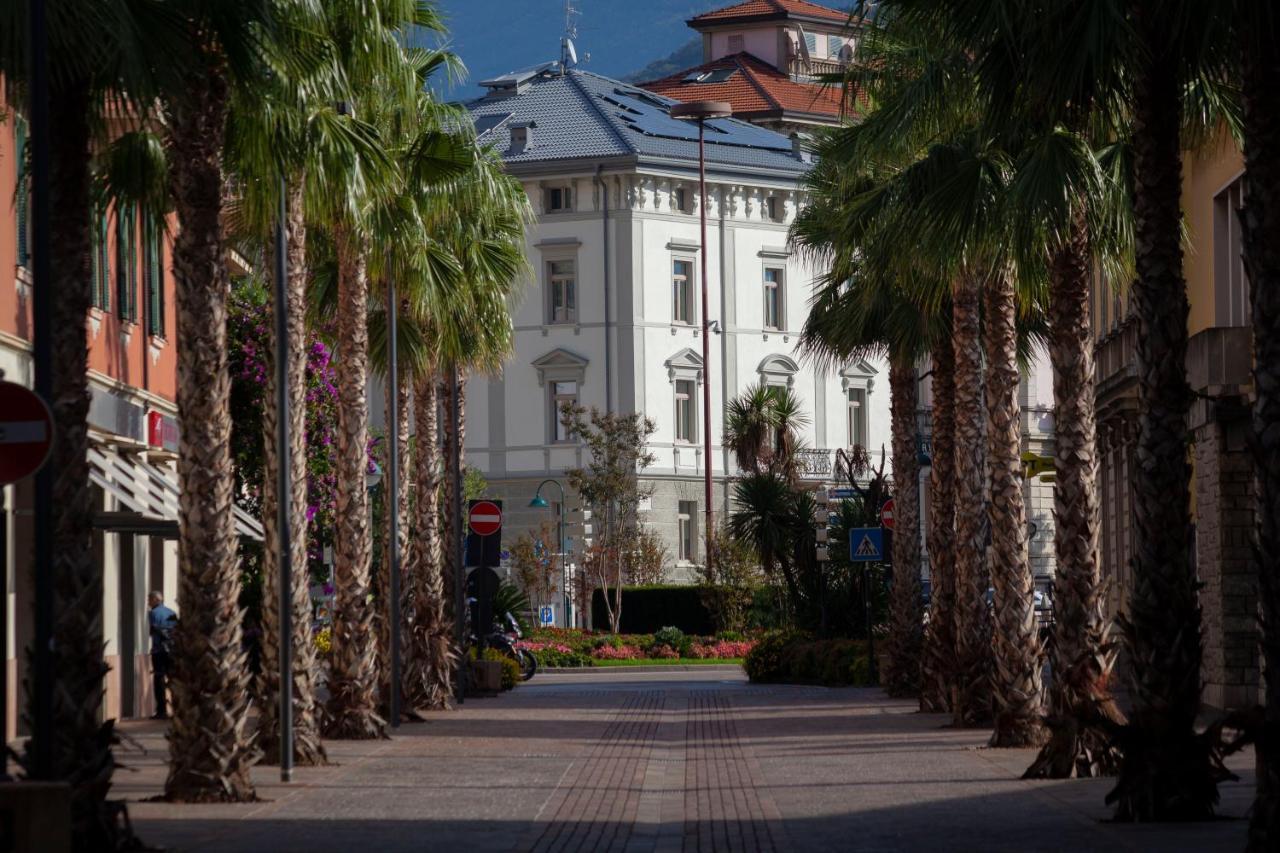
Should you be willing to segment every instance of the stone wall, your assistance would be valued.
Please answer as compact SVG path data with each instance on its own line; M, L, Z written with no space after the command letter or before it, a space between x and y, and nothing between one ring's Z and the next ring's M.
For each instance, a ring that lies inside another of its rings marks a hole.
M1245 441L1249 424L1244 406L1198 401L1193 416L1195 442L1194 455L1194 493L1197 523L1195 541L1197 570L1203 585L1200 595L1204 632L1204 702L1219 709L1249 706L1257 703L1260 674L1257 629L1257 587L1251 564L1253 526L1252 469Z

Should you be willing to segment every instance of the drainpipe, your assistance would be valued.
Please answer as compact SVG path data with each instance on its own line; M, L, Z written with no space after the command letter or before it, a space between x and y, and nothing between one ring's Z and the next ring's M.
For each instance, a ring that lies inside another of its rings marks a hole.
M610 326L611 322L609 212L608 187L602 176L603 164L598 164L593 181L600 191L601 195L603 253L603 275L605 318L604 323L606 412L613 413L613 385L611 365L611 339Z

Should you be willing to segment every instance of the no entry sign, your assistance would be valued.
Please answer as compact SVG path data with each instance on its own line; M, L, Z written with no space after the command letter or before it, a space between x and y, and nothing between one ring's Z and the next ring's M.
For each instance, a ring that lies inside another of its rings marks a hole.
M886 529L893 530L895 525L894 510L894 499L889 499L884 504L881 511L880 518L881 525Z
M26 478L37 471L46 461L52 448L53 424L51 413L41 398L29 389L11 382L0 381L0 485L10 484Z
M471 506L469 516L469 527L476 535L484 537L493 535L501 529L502 523L502 512L500 507L491 501L479 501Z

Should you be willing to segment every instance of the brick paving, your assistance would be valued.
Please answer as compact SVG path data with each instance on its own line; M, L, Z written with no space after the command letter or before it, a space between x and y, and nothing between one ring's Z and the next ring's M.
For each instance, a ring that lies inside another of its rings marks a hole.
M941 715L924 715L876 690L750 685L734 670L646 673L607 670L542 676L497 699L469 700L461 709L402 727L394 740L378 742L327 742L334 766L298 769L295 783L281 785L276 767L253 768L262 802L242 805L178 805L144 801L163 786L165 746L158 723L124 723L131 742L117 757L129 768L116 774L116 796L125 796L138 833L149 844L190 852L444 851L679 853L746 851L1188 851L1242 850L1252 789L1252 754L1241 754L1230 763L1243 780L1222 786L1221 821L1195 825L1139 826L1111 824L1102 801L1110 780L1024 782L1017 778L1032 756L1027 750L983 750L986 732L949 729Z

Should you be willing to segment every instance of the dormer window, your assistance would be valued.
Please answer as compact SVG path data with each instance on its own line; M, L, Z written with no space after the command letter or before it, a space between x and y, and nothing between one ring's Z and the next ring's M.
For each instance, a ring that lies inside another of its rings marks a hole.
M510 128L511 146L510 154L514 155L522 153L533 145L534 128L538 125L534 121L514 123Z
M567 212L572 211L572 188L565 186L560 187L554 187L546 189L546 208L547 212Z

